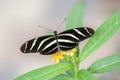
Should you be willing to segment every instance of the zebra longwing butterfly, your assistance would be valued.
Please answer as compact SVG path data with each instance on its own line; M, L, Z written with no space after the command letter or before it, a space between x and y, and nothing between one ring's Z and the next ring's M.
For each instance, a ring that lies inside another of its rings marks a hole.
M53 54L61 50L64 51L69 50L75 48L78 44L80 42L90 37L94 34L94 30L90 28L86 27L81 27L83 28L76 28L64 31L58 34L57 35L57 31L52 32L55 34L53 35L47 35L39 37L33 39L28 41L22 45L21 50L23 53L34 53L39 52L40 54L47 55Z

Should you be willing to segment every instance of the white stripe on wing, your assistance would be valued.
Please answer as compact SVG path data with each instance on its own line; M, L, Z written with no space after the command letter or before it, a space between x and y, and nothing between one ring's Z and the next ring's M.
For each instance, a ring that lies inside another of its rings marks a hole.
M58 35L58 37L61 36L69 36L77 40L79 40L79 38L78 38L74 35L71 33L67 33L63 34Z
M25 45L24 54L26 51L28 42L26 42Z
M78 33L78 34L83 36L85 37L87 36L80 31L76 29L73 29L74 31Z
M37 38L35 38L30 49L30 52L32 50L35 45L37 40L39 39Z
M38 47L37 50L37 52L44 43L45 42L50 39L54 37L52 36L53 37L49 37L45 39L40 42Z
M92 36L92 34L90 33L86 27L84 27L84 28L89 35Z

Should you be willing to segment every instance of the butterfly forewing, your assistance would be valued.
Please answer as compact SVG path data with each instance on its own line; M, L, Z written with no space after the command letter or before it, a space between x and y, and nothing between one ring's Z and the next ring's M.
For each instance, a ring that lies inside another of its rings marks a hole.
M60 41L58 41L61 48L61 50L68 50L73 48L77 46L78 44L78 42L80 42L90 37L94 34L94 30L90 28L85 27L81 28L78 28L67 30L58 34L58 40L61 39L62 39L61 43Z
M48 39L52 36L50 35L48 36L44 36L36 38L33 39L28 41L22 45L21 50L23 53L33 53L40 52L41 51L40 47L41 49L41 45L42 47L44 43L44 40Z
M58 34L59 38L60 39L64 39L69 40L75 42L80 42L90 37L94 34L94 30L90 28L84 27L80 28L78 28L67 30Z

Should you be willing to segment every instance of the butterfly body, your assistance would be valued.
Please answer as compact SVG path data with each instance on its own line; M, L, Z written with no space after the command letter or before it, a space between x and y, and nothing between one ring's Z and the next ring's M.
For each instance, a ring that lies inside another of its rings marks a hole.
M49 35L43 36L36 38L33 39L28 41L22 45L21 50L23 53L34 53L39 52L41 54L46 55L53 54L61 50L65 51L68 50L75 48L78 44L80 42L90 37L94 34L94 30L90 28L86 27L81 27L83 28L76 28L64 31L58 34L57 35L57 31L52 32L55 34L53 35Z

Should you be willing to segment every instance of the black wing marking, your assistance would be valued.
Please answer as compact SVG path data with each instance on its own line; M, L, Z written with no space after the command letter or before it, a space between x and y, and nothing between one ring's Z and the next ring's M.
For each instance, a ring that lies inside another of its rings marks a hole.
M63 50L69 50L77 46L78 44L78 42L80 42L90 37L94 34L94 30L90 28L84 27L80 28L78 28L67 30L58 34L58 42L60 38L61 39L63 40L60 42L59 41L60 49ZM68 41L70 42L65 42Z
M78 28L67 30L58 34L58 37L61 39L65 39L75 42L80 42L90 37L94 34L94 30L90 28L86 27L81 27L83 28Z
M28 41L22 45L21 50L23 53L30 53L41 52L42 51L42 47L45 43L44 42L48 39L52 37L52 35L48 35L50 36L44 36L36 38L33 39Z
M63 42L59 42L60 48L61 50L66 51L74 48L79 44L77 43L69 43Z
M56 53L58 50L59 45L58 47L57 44L57 39L56 41L55 36L51 35L49 36L44 36L36 38L33 39L28 41L22 45L21 50L23 53L34 53L38 52L43 55L47 55Z

